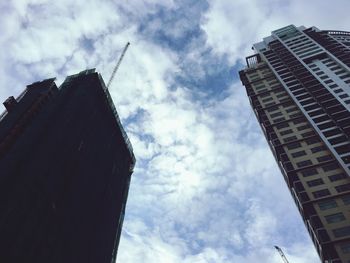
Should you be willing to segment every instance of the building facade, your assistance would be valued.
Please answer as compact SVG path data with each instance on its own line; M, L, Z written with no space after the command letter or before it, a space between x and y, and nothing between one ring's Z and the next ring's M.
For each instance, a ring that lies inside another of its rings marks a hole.
M93 70L87 70L67 78L59 89L52 78L29 85L18 98L11 97L4 102L6 110L0 117L0 262L101 262L106 263L115 262L118 244L121 232L130 180L135 161L131 145L122 126L109 93L105 86L101 76Z
M298 208L308 231L322 262L343 263L350 263L350 103L350 32L338 31L323 31L314 27L308 28L291 25L274 31L261 42L253 45L255 54L246 58L247 67L239 73L242 82L245 87L252 107Z

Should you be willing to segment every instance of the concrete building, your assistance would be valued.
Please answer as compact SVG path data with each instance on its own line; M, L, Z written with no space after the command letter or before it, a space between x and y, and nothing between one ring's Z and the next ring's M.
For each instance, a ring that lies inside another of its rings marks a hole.
M242 83L246 89L250 102L302 217L308 231L322 262L343 263L350 263L350 100L350 33L342 31L323 31L314 27L308 28L291 25L274 31L261 42L253 45L255 54L246 58L247 68L239 72Z
M106 89L101 76L93 70L87 70L75 75L67 77L59 89L52 78L29 85L18 98L11 97L4 103L7 110L0 116L0 262L96 262L109 263L115 261L122 225L130 180L135 161L131 146L121 124L109 93Z

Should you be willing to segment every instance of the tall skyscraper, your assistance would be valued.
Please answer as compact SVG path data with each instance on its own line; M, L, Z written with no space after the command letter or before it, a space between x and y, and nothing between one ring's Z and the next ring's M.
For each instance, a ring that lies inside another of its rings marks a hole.
M130 180L135 161L131 146L121 124L109 93L105 86L101 76L93 70L87 70L67 78L59 89L52 78L29 85L17 99L11 97L4 103L7 110L0 116L0 262L93 262L110 263L115 261L120 236Z
M274 31L261 42L253 45L255 54L246 58L247 67L239 73L253 109L284 177L322 262L343 263L350 263L350 100L350 32L338 31L323 31L314 27L308 28L291 25Z

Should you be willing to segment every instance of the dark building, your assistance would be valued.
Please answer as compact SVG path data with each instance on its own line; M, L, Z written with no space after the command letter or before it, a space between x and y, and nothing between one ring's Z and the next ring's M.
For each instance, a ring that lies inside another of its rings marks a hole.
M335 263L350 263L350 257L350 32L338 31L320 30L315 27L308 28L291 25L274 31L260 42L253 45L254 55L247 57L247 68L240 72L240 77L246 89L250 102L282 173L322 262Z
M17 99L11 97L3 103L7 110L0 116L0 262L90 262L109 263L115 261L123 220L130 180L135 161L131 145L122 127L109 93L104 84L101 75L92 70L87 70L67 78L59 89L52 78L29 85Z

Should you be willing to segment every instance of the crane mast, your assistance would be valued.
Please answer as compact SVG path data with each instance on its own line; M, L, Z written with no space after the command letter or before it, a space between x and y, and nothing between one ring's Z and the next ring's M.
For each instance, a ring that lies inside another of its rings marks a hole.
M121 63L128 48L130 44L129 41L125 46L117 63L113 70L113 71L109 80L106 86L107 90L108 89L112 82Z
M282 249L277 246L274 246L275 248L279 253L284 262L285 263L289 263L289 262L283 252Z

